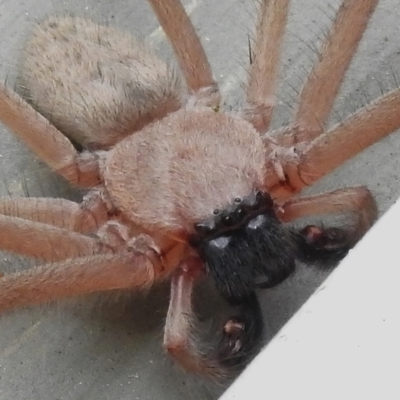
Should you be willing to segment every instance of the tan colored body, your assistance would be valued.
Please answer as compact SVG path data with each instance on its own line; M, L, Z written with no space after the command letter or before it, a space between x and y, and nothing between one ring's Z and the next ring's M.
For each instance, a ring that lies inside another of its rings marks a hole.
M273 110L281 44L287 17L289 1L273 0L260 2L260 13L244 107L239 113L229 114L219 110L220 95L202 46L179 0L149 0L174 49L187 89L186 94L177 73L131 36L76 18L51 18L36 27L25 49L18 90L26 100L0 85L0 120L12 130L49 166L72 183L89 189L81 205L62 199L0 199L0 248L44 260L47 264L27 271L6 275L0 279L0 310L103 290L143 287L162 279L171 278L172 290L164 341L165 348L188 370L215 375L218 363L203 358L191 341L191 297L193 286L203 270L202 262L187 241L195 223L226 207L236 198L242 198L258 188L268 191L277 203L277 215L284 222L312 214L351 212L355 217L354 240L358 240L372 224L376 215L374 199L366 188L349 188L311 197L288 199L371 144L400 127L400 89L378 98L371 107L362 109L338 126L327 130L325 126L335 95L378 0L344 0L314 69L302 92L294 123L276 132L268 131ZM79 153L64 135L89 150Z
M87 21L72 17L60 18L53 17L37 26L26 47L19 80L20 89L35 108L71 139L85 147L107 149L117 144L106 156L102 179L114 206L132 221L149 231L162 231L168 236L182 236L193 231L194 223L211 215L214 209L223 209L236 198L245 196L255 189L262 189L266 154L259 134L248 122L233 115L215 113L209 108L179 111L142 129L147 123L155 121L180 108L181 88L177 74L131 36Z
M209 217L215 209L224 209L236 198L243 198L256 189L262 189L265 174L264 169L265 152L259 135L249 123L232 115L216 113L208 109L200 109L187 111L183 110L149 126L138 133L123 140L110 152L105 163L104 174L105 185L114 205L132 220L149 230L175 234L194 233L193 228L195 223ZM125 196L128 191L133 196Z
M181 108L182 85L178 75L137 40L128 34L78 18L67 17L63 18L52 17L37 26L25 47L18 84L23 95L35 108L65 134L76 142L90 148L109 148L125 137L142 128L151 122Z

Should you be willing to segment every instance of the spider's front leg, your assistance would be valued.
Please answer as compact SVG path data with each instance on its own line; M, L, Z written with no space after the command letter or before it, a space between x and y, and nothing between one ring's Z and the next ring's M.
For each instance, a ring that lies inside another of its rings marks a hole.
M400 89L396 89L381 97L375 101L349 117L345 121L330 129L324 134L319 137L303 152L299 156L298 174L307 185L311 184L363 150L400 128Z
M329 33L319 53L319 57L300 94L297 110L292 123L287 127L281 130L264 134L264 142L269 157L266 189L278 199L290 196L313 183L355 155L400 127L400 89L395 90L383 96L354 114L338 125L326 131L325 126L341 84L369 21L377 5L378 0L368 0L360 2L349 0L343 0ZM258 64L267 66L267 55L259 43L264 43L259 37L264 30L263 25L269 18L272 26L280 27L285 15L285 4L270 3L269 10L263 2L261 12L261 22L258 29L255 63L252 67L248 89L248 104L252 104L254 93L264 93L264 99L268 99L273 93L268 84L257 79ZM277 42L275 49L279 49L281 38L278 27L273 37ZM262 110L258 110L254 121L263 116ZM259 87L253 88L255 79Z
M335 99L346 72L378 1L370 0L359 2L344 0L338 12L330 32L320 52L319 57L300 95L298 108L293 122L288 127L264 136L264 143L271 158L268 163L271 168L267 178L269 190L279 199L300 191L304 187L310 185L360 152L399 128L400 124L400 89L396 89L356 112L341 123L328 130L324 129Z
M337 14L332 27L319 53L318 60L309 75L306 83L299 96L299 102L294 121L291 125L295 132L294 142L310 141L319 136L323 130L342 82L370 19L377 5L379 0L366 0L360 1L344 0Z
M400 128L400 89L396 89L380 97L372 103L353 114L345 120L322 134L310 143L303 143L290 147L286 147L288 129L279 133L274 139L281 148L282 153L291 151L292 157L283 157L279 162L284 180L276 174L275 159L268 160L269 170L266 180L267 189L274 197L282 199L302 190L305 186L310 186L318 180L332 171L362 151ZM265 146L270 154L274 154L269 138L265 138ZM295 130L292 136L296 137Z

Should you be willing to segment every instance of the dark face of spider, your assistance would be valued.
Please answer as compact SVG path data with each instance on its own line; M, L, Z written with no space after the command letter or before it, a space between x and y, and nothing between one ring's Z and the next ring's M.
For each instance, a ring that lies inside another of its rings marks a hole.
M240 304L242 299L246 298L258 287L266 288L275 286L284 280L294 271L296 246L289 231L285 229L276 216L273 207L273 202L269 195L261 192L256 192L243 199L236 199L232 205L223 211L216 210L213 217L196 225L195 227L197 234L193 239L193 243L197 248L206 265L209 274L215 281L217 288L232 305Z

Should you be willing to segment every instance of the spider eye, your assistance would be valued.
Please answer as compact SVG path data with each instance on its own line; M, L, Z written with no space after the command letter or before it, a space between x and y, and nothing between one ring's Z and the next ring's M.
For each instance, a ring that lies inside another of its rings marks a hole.
M240 207L234 211L227 214L222 217L222 222L225 226L229 227L235 225L239 223L244 219L245 213L242 207Z
M240 204L242 200L240 199L242 198L235 198L234 201L236 204Z
M220 211L219 209L215 209L213 212L214 215L219 215Z
M230 226L234 224L234 219L231 214L224 216L222 219L223 224L227 226Z
M243 208L241 207L239 207L236 211L235 213L240 219L244 217L245 216L245 212Z

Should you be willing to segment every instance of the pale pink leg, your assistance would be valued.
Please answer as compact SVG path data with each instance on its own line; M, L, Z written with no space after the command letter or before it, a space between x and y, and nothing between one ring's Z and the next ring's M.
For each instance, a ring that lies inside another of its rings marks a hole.
M185 370L203 375L215 375L217 372L217 363L207 359L196 346L196 338L194 337L195 323L195 316L192 307L192 294L195 283L199 273L199 260L195 259L186 262L173 274L171 281L171 293L169 306L164 335L164 346L169 353Z
M329 214L337 214L352 213L354 216L353 229L353 237L355 241L362 237L367 230L372 226L377 216L377 210L375 202L369 190L365 187L354 187L352 188L339 189L335 191L318 195L291 199L285 202L280 205L277 212L280 219L285 222L289 222L302 217Z
M174 49L177 59L182 70L187 84L190 90L194 92L199 99L204 99L207 105L211 107L218 107L220 100L220 96L217 83L213 78L212 71L203 47L187 14L182 4L179 0L149 0L160 23L171 43Z
M400 90L397 89L379 98L374 102L351 116L342 123L334 127L318 138L304 151L300 153L299 157L300 163L297 167L297 173L305 185L310 185L317 180L373 144L400 128Z
M6 216L15 217L52 226L71 230L82 233L95 233L107 220L107 208L101 197L99 192L94 190L84 197L83 202L79 204L65 199L53 198L9 198L0 198L0 214Z
M19 218L11 217L0 215L0 249L18 254L43 260L47 262L53 262L71 258L86 256L106 252L108 249L99 242L99 239L92 238L69 230L56 227Z
M99 255L67 260L62 262L34 268L24 271L3 276L0 280L0 312L2 312L19 307L42 303L75 296L83 295L88 293L119 289L128 289L148 287L153 283L154 279L161 277L151 262L145 255L136 253L132 251L114 255Z
M246 106L243 112L244 118L250 122L259 132L263 132L267 130L271 121L274 104L280 61L281 44L282 44L287 17L289 0L263 0L260 5L259 19L257 27L256 40L254 52L254 58L250 67L249 80L247 88Z
M379 0L366 0L360 1L344 0L338 12L332 28L320 52L318 60L310 74L306 83L300 95L299 104L293 125L296 131L294 139L296 143L304 141L310 141L318 136L323 130L344 77L373 12Z
M290 151L295 154L294 158L283 158L280 164L285 176L285 181L281 181L274 170L272 159L267 160L268 166L266 178L266 189L277 199L289 197L307 186L312 184L362 151L400 128L400 89L396 89L382 96L369 105L363 108L332 128L322 134L310 144L305 143L285 148L287 144L285 132L277 132L276 139L284 151ZM268 152L270 151L270 143L266 140L265 145Z
M74 184L86 187L96 186L100 181L96 154L88 153L78 153L68 139L20 97L15 93L0 84L0 120L21 139L39 158L45 162L55 171Z

